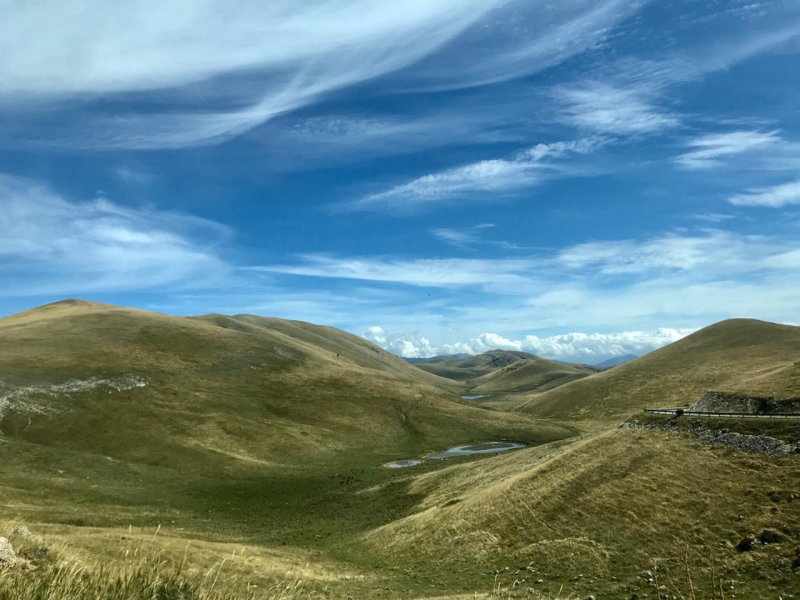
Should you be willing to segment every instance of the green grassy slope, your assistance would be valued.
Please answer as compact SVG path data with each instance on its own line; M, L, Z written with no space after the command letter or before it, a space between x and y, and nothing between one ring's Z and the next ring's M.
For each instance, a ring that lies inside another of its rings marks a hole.
M523 352L494 350L463 359L438 360L430 363L420 362L414 365L420 369L433 374L459 382L466 382L520 361L536 358L535 355Z
M488 394L500 392L512 392L545 391L575 380L586 377L595 372L588 368L564 364L541 358L536 358L517 362L488 374L470 382L471 393L482 394Z
M488 571L496 570L510 580L527 578L527 585L545 594L566 590L581 598L590 594L603 598L655 597L655 589L640 575L658 560L662 562L661 584L667 584L667 574L681 586L683 597L688 597L682 560L688 552L698 597L708 598L712 556L718 578L735 581L737 597L756 598L779 597L798 590L797 575L791 564L800 565L799 512L790 494L800 494L800 456L778 458L703 446L692 438L657 432L614 430L577 441L559 443L473 463L455 466L419 477L412 484L411 491L421 497L415 513L367 534L364 541L387 561L405 568L411 555L416 563L435 561L442 571L468 570L475 564ZM765 527L779 530L783 542L740 554L735 548L748 533L758 535ZM669 597L682 597L670 588Z
M455 396L427 384L435 378L358 338L329 328L253 317L221 317L183 318L71 300L0 319L0 431L7 437L155 466L164 466L189 472L219 472L247 470L317 458L361 447L387 455L438 449L449 444L490 437L534 437L544 441L564 435L567 430L534 424L461 404Z
M337 362L348 363L419 381L454 392L459 391L461 387L450 380L419 370L404 360L364 339L329 326L317 325L305 322L263 317L252 315L238 315L230 317L223 315L214 314L189 318L214 324L227 329L236 329L258 335L281 335L306 348L311 353L323 351L336 356Z
M712 325L668 346L628 363L534 396L519 408L521 412L542 417L581 422L590 427L619 420L647 406L680 406L692 403L709 390L750 393L778 398L796 396L800 390L800 327L782 325L747 319L732 319Z

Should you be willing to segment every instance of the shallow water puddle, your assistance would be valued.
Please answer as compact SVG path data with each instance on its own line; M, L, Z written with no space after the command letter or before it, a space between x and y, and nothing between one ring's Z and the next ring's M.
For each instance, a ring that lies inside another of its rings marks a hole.
M488 397L488 395L462 395L460 396L462 399L469 400L476 400L481 398Z
M394 461L386 464L383 466L390 468L402 468L415 466L420 464L423 462L420 460L402 460L398 461Z
M437 459L442 459L479 454L484 454L495 453L524 448L526 445L512 442L487 442L485 443L471 444L454 447L445 451L430 455L426 458Z
M503 452L523 448L527 446L525 444L503 441L505 442L486 442L464 445L451 448L445 451L429 455L424 458L433 459L445 459L471 455L476 454L486 454ZM400 460L387 463L383 466L390 468L402 468L415 466L421 464L423 460L410 459L412 460Z

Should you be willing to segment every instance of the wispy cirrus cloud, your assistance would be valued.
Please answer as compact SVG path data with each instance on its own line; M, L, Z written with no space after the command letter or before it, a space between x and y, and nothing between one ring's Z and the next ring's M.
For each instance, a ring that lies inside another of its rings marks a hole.
M475 244L483 242L483 232L494 227L494 224L487 223L483 223L471 227L463 228L435 228L430 231L435 237L444 242L455 247L463 249Z
M526 279L522 274L530 269L535 263L532 259L463 259L453 258L431 259L396 259L380 257L337 257L317 254L300 256L300 264L251 267L255 271L324 278L351 279L431 287L446 287L457 286L519 283Z
M762 188L753 188L744 193L732 196L728 199L731 204L739 206L767 207L772 208L781 208L787 206L800 204L800 179L770 187Z
M682 271L688 273L700 273L706 276L722 273L729 275L756 271L770 265L775 266L774 258L783 254L786 248L785 240L765 237L744 235L722 230L710 230L698 235L671 233L644 241L620 240L583 243L561 250L555 259L569 269L598 269L602 274L613 275L651 274L666 271ZM800 262L786 265L791 268L800 268Z
M688 141L685 146L690 149L676 158L675 162L680 166L687 169L708 169L716 167L722 164L722 160L733 156L773 147L782 142L780 132L776 130L765 132L754 130L742 130L729 132L705 134Z
M213 284L228 273L229 267L213 247L229 235L227 227L191 216L148 209L131 209L102 198L81 202L67 200L40 183L10 175L0 175L0 231L0 296L26 296L156 288L180 289Z
M680 117L660 104L659 99L660 86L652 86L641 83L628 87L624 87L604 82L590 80L578 84L557 86L551 92L552 99L561 107L556 115L560 120L579 129L586 130L598 134L621 136L660 133L681 125Z
M278 115L311 104L332 91L393 73L425 59L416 69L405 71L402 87L467 87L518 77L560 62L602 40L616 24L641 7L621 0L579 1L564 6L513 0L410 0L402 6L366 0L331 2L277 0L266 5L239 0L176 0L167 4L150 0L136 0L98 10L93 0L78 0L69 4L48 0L37 3L7 3L0 6L0 17L7 33L0 41L0 99L15 121L6 124L6 142L85 148L171 148L218 143L248 131Z
M559 286L567 280L600 281L610 277L619 278L617 285L629 286L635 283L681 277L684 284L739 277L770 271L777 273L800 269L800 257L789 240L782 237L755 236L715 229L694 233L671 233L644 240L612 240L576 244L551 253L517 258L478 259L448 258L428 258L410 259L368 256L358 257L340 257L316 254L299 256L295 263L253 267L249 269L258 272L330 279L349 279L437 288L474 286L510 294L540 293L539 303L552 302L553 308L584 303L585 297L558 293Z
M581 173L580 169L570 169L569 165L557 160L571 154L589 154L607 143L601 139L582 139L536 145L506 158L480 161L424 176L366 196L347 205L350 210L410 210L450 200L455 197L482 192L502 193L543 182L548 179L562 177L569 173L576 175Z

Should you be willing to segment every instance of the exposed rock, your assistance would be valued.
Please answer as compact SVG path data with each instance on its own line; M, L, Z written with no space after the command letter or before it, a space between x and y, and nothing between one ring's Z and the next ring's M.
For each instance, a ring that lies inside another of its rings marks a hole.
M9 540L3 537L0 537L0 565L11 566L15 565L16 561L17 561L16 554Z
M751 551L756 543L756 539L753 534L749 534L744 538L737 544L736 549L740 552L747 552Z
M772 397L751 396L721 392L709 392L689 407L688 411L713 412L728 412L758 414L783 413L800 413L800 398L793 398L777 401Z
M49 547L44 544L44 540L40 536L33 534L26 525L21 525L15 528L14 533L25 540L30 546L27 548L25 553L31 557L35 557L40 559L46 557L50 551Z
M41 543L41 538L35 535L29 530L27 526L21 525L15 528L14 533L26 539L33 540Z
M691 430L679 430L674 422L670 421L657 425L640 423L635 418L620 425L619 428L627 428L644 429L654 431L666 431L686 435L693 435L703 442L709 445L721 444L739 450L777 455L791 454L800 452L800 442L790 443L780 439L764 435L750 435L733 432L728 429L711 429L699 420L693 421Z
M786 540L786 536L780 532L774 529L766 528L761 533L757 539L763 544L775 544L780 543Z

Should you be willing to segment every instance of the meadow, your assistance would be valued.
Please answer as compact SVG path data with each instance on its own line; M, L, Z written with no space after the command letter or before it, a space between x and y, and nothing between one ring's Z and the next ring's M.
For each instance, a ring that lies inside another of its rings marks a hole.
M719 326L639 360L541 392L515 392L470 402L461 400L459 382L422 371L356 337L319 326L247 316L181 318L73 301L0 320L0 433L0 531L20 553L19 565L0 569L0 598L204 600L318 598L661 598L761 598L800 593L800 457L748 453L704 444L688 435L617 427L620 418L642 417L641 407L661 399L647 381L655 375L669 405L681 396L688 403L706 386L793 390L798 328L746 322L747 335L721 335ZM404 470L384 468L387 461L416 458L457 444L505 439L525 442L529 447L497 455L426 461ZM794 439L796 425L748 422L741 431ZM740 552L740 541L774 531L774 540ZM22 524L43 540L34 542L14 532ZM664 388L669 381L681 381L679 389Z

